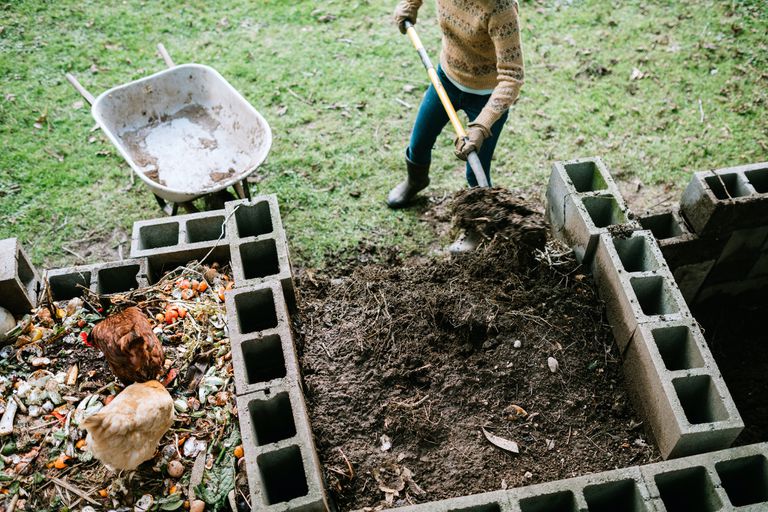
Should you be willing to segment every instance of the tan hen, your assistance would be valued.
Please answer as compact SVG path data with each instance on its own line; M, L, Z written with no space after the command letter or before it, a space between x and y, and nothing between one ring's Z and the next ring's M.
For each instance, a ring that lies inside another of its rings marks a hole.
M174 409L172 397L161 383L153 380L148 382L132 384L119 393L109 404L83 422L83 426L88 432L86 441L92 454L111 470L134 470L143 462L152 458L162 437L172 425L174 418Z
M96 325L93 329L90 336L94 344L100 349L114 374L124 383L145 382L157 378L163 369L165 358L162 344L153 331L152 326L146 316L137 307L130 307L122 311L110 316Z

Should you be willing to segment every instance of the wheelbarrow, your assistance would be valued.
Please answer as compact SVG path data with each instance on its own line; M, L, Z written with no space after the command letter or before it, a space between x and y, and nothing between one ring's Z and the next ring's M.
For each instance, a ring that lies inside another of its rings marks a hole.
M107 90L95 98L68 72L67 79L89 103L94 119L136 174L152 191L162 209L171 215L176 215L180 204L190 211L196 211L192 201L201 197L212 197L231 186L240 198L251 197L246 179L265 161L272 142L272 131L264 117L215 70L208 66L191 63L176 66L162 44L157 44L160 54L169 68L144 78Z

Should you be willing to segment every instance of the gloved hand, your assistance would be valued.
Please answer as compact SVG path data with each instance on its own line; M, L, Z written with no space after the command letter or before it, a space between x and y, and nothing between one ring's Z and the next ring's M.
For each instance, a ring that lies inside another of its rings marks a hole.
M478 153L484 141L491 136L491 131L485 126L479 123L470 123L468 127L466 140L456 137L454 141L455 145L455 155L460 159L466 161L470 153L474 151Z
M393 19L402 34L406 34L405 21L409 21L415 25L417 17L417 9L413 8L407 1L401 1L396 8L393 15Z

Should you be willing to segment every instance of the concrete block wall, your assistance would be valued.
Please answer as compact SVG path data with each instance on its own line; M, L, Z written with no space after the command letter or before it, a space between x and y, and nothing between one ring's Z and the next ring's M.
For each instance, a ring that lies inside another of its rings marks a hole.
M106 295L125 292L148 285L147 273L148 268L146 259L141 258L106 263L63 268L46 271L46 280L50 289L53 301L66 300L83 295L83 288L100 295Z
M768 444L762 443L642 466L638 466L503 491L493 492L394 509L399 512L642 512L693 512L768 511Z
M131 255L146 259L150 281L158 280L163 271L210 254L209 261L231 264L235 287L225 294L237 403L253 510L322 512L328 509L322 476L304 400L299 365L289 321L290 312L295 308L295 294L287 242L276 196L264 195L249 199L228 202L222 210L138 222L134 224Z
M730 446L744 427L742 420L665 257L665 252L679 265L678 269L688 269L697 262L687 253L701 238L690 232L677 213L655 216L589 234L596 239L591 262L581 261L593 273L599 294L606 305L606 313L622 358L623 368L634 405L641 413L664 458L673 458ZM569 210L563 191L573 197L580 187L573 182L574 175L567 162L554 165L547 198L564 198L557 205L547 204L551 220L560 209ZM584 246L583 227L583 223L553 223L553 230L562 230L561 238L571 243L574 251ZM704 279L692 275L689 294L696 295ZM608 170L596 164L592 168L599 173L599 182L608 184L602 173ZM662 245L655 240L659 235L676 242ZM723 252L711 255L713 268ZM685 243L689 248L686 252L679 249ZM740 250L734 245L731 252L736 253ZM705 251L699 251L699 257L705 256Z
M695 232L700 235L716 235L720 233L763 226L768 215L768 162L695 173L691 181L683 193L680 203L682 213Z
M37 296L40 285L39 273L29 259L19 242L16 238L0 240L0 306L8 310L15 315L22 315L28 312L37 305Z
M546 215L551 225L554 236L568 245L573 249L578 261L587 267L591 264L599 236L620 225L632 230L637 227L608 169L600 158L594 157L562 162L556 162L551 173L546 195L547 199Z
M654 233L687 302L692 305L719 296L741 296L763 291L768 283L768 162L743 166L695 173L681 198L680 211L672 210L642 217L639 222Z

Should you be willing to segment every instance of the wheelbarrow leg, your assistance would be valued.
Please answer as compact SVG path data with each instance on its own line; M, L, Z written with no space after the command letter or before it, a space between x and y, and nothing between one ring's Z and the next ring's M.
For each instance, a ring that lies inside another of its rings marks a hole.
M178 203L170 203L165 200L157 195L158 194L153 194L158 204L165 214L171 216L175 216L178 212Z
M244 180L237 182L233 185L235 190L237 194L240 199L250 199L251 196L248 184L246 178Z

